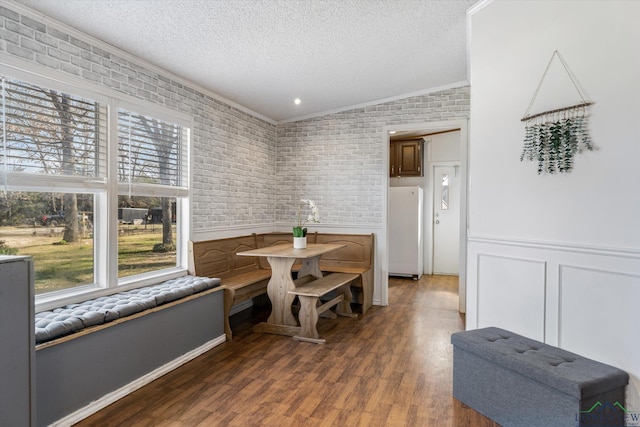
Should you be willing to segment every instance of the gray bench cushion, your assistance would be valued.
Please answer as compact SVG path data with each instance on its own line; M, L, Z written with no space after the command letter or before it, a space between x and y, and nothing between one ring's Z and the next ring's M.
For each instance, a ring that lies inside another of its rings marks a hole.
M627 373L619 369L578 355L516 334L499 328L491 327L452 334L451 341L456 348L467 351L492 362L501 367L511 370L531 379L579 399L590 397L607 390L611 390L627 385L629 377Z
M220 279L191 276L183 276L160 284L126 291L55 309L51 311L37 313L35 317L35 330L36 344L52 340L81 330L88 327L110 322L160 305L165 304L220 285Z

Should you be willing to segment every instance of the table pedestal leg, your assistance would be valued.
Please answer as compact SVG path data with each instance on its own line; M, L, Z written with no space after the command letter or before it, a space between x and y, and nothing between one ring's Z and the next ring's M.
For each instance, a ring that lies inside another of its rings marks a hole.
M289 290L293 290L295 286L291 276L291 269L295 260L294 258L266 257L272 269L272 275L267 287L267 292L272 305L271 313L266 323L271 324L293 326L297 326L297 322L291 311L291 307L295 296L288 293Z
M311 275L317 279L323 277L322 273L319 266L319 262L321 255L320 255L309 258L303 259L301 261L301 268L298 273L298 277L302 277L306 275Z

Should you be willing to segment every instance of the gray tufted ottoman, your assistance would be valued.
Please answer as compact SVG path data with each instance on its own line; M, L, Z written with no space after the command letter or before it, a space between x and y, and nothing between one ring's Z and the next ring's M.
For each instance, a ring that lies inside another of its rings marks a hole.
M594 361L555 347L497 328L492 327L451 334L451 341L454 346L453 379L453 394L455 398L503 426L541 427L564 426L624 426L624 413L620 406L625 406L625 387L628 383L629 377L627 373L617 368Z

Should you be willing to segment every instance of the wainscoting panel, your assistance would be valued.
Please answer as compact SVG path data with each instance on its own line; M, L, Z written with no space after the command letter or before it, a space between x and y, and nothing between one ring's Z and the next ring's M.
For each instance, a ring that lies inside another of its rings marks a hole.
M473 329L494 325L623 369L630 375L626 404L628 410L640 413L640 300L640 250L586 246L551 242L547 243L491 238L471 237L468 242L468 276L466 329Z
M560 265L559 286L559 326L558 330L559 346L579 354L589 354L590 358L619 367L631 367L638 364L638 342L640 326L640 302L638 295L640 288L640 275L611 271L604 271L578 266ZM634 401L640 394L640 381L632 380L627 392L629 403L638 406ZM601 316L606 312L606 320Z
M477 301L478 327L497 326L539 340L544 340L546 263L540 260L515 258L485 254L478 254L478 297Z

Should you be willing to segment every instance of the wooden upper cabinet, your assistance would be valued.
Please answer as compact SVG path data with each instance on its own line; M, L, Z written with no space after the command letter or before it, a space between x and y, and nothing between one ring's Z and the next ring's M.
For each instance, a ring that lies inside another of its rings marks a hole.
M390 176L394 177L407 176L423 176L423 154L422 156L423 143L422 139L413 140L391 141L390 152Z
M396 144L392 141L391 140L390 151L390 156L389 173L391 177L393 177L397 176L398 169L397 158L397 149Z

